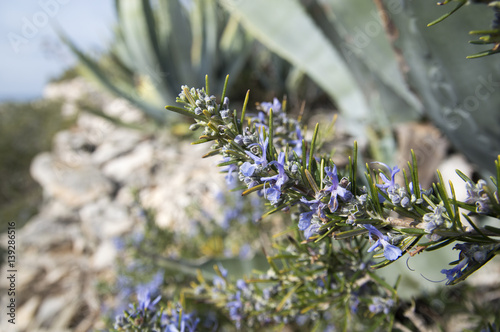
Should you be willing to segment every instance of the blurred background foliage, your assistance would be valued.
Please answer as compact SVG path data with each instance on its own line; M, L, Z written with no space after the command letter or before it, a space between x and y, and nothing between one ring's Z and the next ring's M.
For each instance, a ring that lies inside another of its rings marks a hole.
M61 130L68 127L73 123L72 119L61 117L61 102L41 100L32 102L20 103L0 103L0 221L0 233L6 232L8 221L16 221L16 227L21 228L38 211L38 207L42 199L42 190L39 184L34 181L30 175L30 167L32 159L41 151L49 150L52 145L52 137ZM4 260L5 249L0 247L0 263Z
M165 105L174 103L180 84L196 86L204 85L204 76L209 75L213 91L220 91L228 73L233 79L230 89L237 99L243 99L245 91L250 87L269 96L283 95L287 89L295 92L304 87L304 77L301 72L259 44L239 23L235 17L223 9L217 0L182 1L178 0L158 1L132 0L126 2L114 1L119 24L115 27L115 37L110 49L96 60L80 49L60 31L61 37L81 61L83 72L113 93L128 100L143 110L145 114L162 124L166 122L167 113L163 109ZM315 90L316 95L321 93Z
M52 138L58 131L71 125L72 120L60 116L61 103L53 101L41 101L22 103L10 103L0 104L0 171L2 181L0 181L0 219L6 223L1 223L0 233L5 231L7 226L6 222L11 220L16 221L17 225L21 226L36 212L38 203L42 197L41 187L29 176L30 163L38 152L51 149Z
M472 5L430 29L426 25L440 14L432 1L409 1L379 0L371 2L358 0L346 2L337 0L305 1L259 0L251 2L229 0L224 2L226 8L239 18L248 31L271 49L305 71L315 81L335 100L344 118L350 121L352 134L363 143L365 139L378 142L379 154L384 162L390 163L394 161L394 143L391 131L398 123L424 118L431 121L445 133L452 143L483 171L494 172L493 162L500 151L498 128L500 121L497 110L500 94L494 93L499 85L496 78L500 72L500 67L495 57L482 58L478 61L467 60L466 56L478 50L467 42L467 33L479 26L490 25L494 17L494 11L484 5ZM378 133L379 139L374 140L369 133Z
M413 1L379 0L375 1L305 0L261 0L249 1L227 0L157 0L132 0L125 2L116 2L116 10L119 18L114 41L109 51L97 61L76 48L72 42L63 37L66 42L79 57L87 73L117 95L127 98L160 123L167 121L161 107L173 103L179 85L202 86L205 75L209 74L213 91L220 91L225 75L230 74L232 97L241 100L245 91L250 88L255 98L264 100L274 96L286 95L297 100L306 100L311 107L326 94L330 100L327 105L336 104L349 132L363 147L368 145L379 160L391 164L395 162L394 126L403 122L428 120L440 128L455 146L483 171L492 173L493 161L500 150L497 128L500 120L496 113L500 95L494 92L500 84L496 81L500 68L494 56L474 61L466 60L466 56L477 51L477 46L467 43L468 31L492 22L494 12L485 5L471 5L431 28L426 25L441 14L433 1Z

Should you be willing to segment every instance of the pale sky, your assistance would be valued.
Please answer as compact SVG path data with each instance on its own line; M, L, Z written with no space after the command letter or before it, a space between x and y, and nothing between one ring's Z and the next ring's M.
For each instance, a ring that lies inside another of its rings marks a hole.
M0 1L0 101L11 100L21 101L40 97L47 81L75 63L75 59L70 52L59 40L51 25L57 24L82 49L88 52L103 51L112 38L111 30L115 21L114 2L110 0L27 0L25 1Z

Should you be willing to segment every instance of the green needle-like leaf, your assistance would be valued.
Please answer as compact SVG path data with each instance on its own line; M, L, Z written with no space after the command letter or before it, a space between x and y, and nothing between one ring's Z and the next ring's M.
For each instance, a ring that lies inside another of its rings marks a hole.
M243 126L245 122L246 110L249 98L250 90L247 90L244 101L241 114L240 126L239 131L241 133L243 133Z
M284 305L286 304L287 300L291 298L292 296L297 290L299 288L303 285L302 282L299 282L285 295L278 305L276 309L277 311L281 311Z
M316 195L320 190L317 185L315 180L311 173L310 173L308 169L305 169L304 172L308 182L311 188L313 190Z
M318 136L319 124L318 122L315 127L313 137L311 143L309 154L309 166L308 168L309 172L313 173L313 164L315 148L316 140Z
M242 196L245 196L253 192L260 190L264 188L264 184L262 184L264 183L257 185L244 191L242 194Z
M443 15L437 19L433 21L426 25L429 27L441 22L442 21L450 16L467 3L467 1L465 0L460 0L458 5L451 11ZM449 2L450 1L446 1L442 4L445 4Z

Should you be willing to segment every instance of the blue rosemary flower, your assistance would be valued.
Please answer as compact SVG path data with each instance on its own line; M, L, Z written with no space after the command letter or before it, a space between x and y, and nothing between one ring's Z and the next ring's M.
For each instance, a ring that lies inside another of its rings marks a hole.
M302 203L309 207L310 211L304 212L300 214L299 219L298 228L302 231L304 231L304 235L306 239L307 239L317 232L320 226L318 219L322 219L326 218L324 210L326 204L319 199L308 201L303 196L300 200ZM318 217L313 222L313 218L314 216Z
M240 172L246 177L251 177L255 171L256 167L256 165L249 162L244 162L240 167Z
M234 172L238 170L238 166L235 164L230 164L221 170L221 172L227 172L226 176L225 174L225 179L229 189L232 189L236 187L237 181L235 175L234 177ZM231 161L229 157L224 157L222 161L223 162Z
M239 170L239 174L240 172L239 178L242 182L246 184L249 189L259 184L256 177L254 177L254 173L256 172L257 166L256 164L252 164L249 162L245 162L240 166Z
M355 314L356 313L357 313L360 302L358 294L355 292L353 292L350 297L349 300L349 305L351 313Z
M431 234L434 233L434 230L445 224L445 219L443 214L447 211L441 203L434 208L430 207L433 211L434 212L424 214L423 218L422 219L424 222L424 228L426 232ZM451 226L451 222L450 224L446 226Z
M312 222L308 227L303 230L305 238L308 239L315 234L318 234L318 231L320 227L319 222Z
M185 313L179 304L177 309L173 310L169 313L163 312L161 319L162 323L162 327L165 326L165 332L193 332L197 331L197 327L201 320L192 313Z
M280 151L277 161L270 162L270 164L275 164L278 170L278 174L268 177L262 177L261 179L265 184L270 181L273 183L270 187L264 190L264 195L273 205L277 204L279 199L281 195L281 189L282 185L286 183L289 179L285 171L285 153Z
M275 186L271 186L273 187L267 188L264 191L264 197L269 200L269 202L273 205L277 205L281 196L281 192L280 189Z
M295 130L294 132L290 132L288 136L282 144L284 146L288 145L288 146L292 147L294 152L299 156L303 155L302 154L302 149L303 137L299 123L295 123ZM292 139L293 135L294 133L295 135L296 139Z
M140 285L137 286L137 299L139 304L138 309L142 311L149 310L153 310L155 306L160 300L162 296L158 296L153 300L151 300L151 294L157 292L163 282L163 271L160 271L155 275L151 281L146 284Z
M226 307L229 311L229 315L231 320L235 323L237 329L239 330L241 327L241 323L243 319L243 314L242 310L243 308L243 304L241 300L241 291L237 291L235 295L232 298L226 305Z
M469 257L464 257L454 268L450 269L443 269L442 268L441 273L445 274L446 278L448 279L447 284L451 283L452 282L456 279L462 276L464 268L466 267L469 261Z
M281 190L281 186L288 181L288 177L286 173L285 172L285 154L284 152L280 152L277 161L273 161L270 163L271 165L275 164L278 170L278 174L268 177L262 177L261 180L266 182L269 181L274 181L274 186Z
M248 287L247 283L242 279L238 279L236 283L236 287L240 290L246 290Z
M401 170L396 166L392 169L387 165L381 162L374 162L381 165L390 170L391 170L391 177L390 181L383 172L380 172L379 175L380 177L384 183L382 184L376 184L377 187L381 189L385 192L392 191L395 187L396 183L395 182L395 178L396 174Z
M325 192L331 194L331 197L328 206L332 213L336 211L338 207L338 201L337 197L341 197L343 201L348 201L354 196L345 188L348 184L347 179L345 179L346 183L345 185L340 185L338 179L337 168L334 164L333 168L333 172L331 167L325 167L325 172L329 178L324 180L324 181L330 186L322 190Z
M213 291L216 292L219 290L225 290L226 288L226 282L225 278L226 278L228 273L226 269L219 263L218 266L220 272L222 276L222 277L217 275L214 277L213 282L214 288L213 286Z
M487 182L481 179L475 185L471 182L467 182L466 185L467 197L465 202L469 204L476 204L476 212L482 214L486 214L491 212L491 204L488 196L486 193L485 188L487 188Z
M462 276L464 272L471 268L481 266L491 257L491 253L496 251L500 247L498 244L494 244L482 245L470 243L462 243L460 244L456 244L453 249L460 250L459 257L460 261L456 266L451 269L445 269L441 270L441 273L445 274L446 278L448 279L447 284L453 283L454 281Z
M390 310L393 306L395 302L391 299L385 299L378 297L374 297L373 300L372 304L369 305L369 311L375 314L383 312L385 315L389 314Z
M149 310L154 310L155 305L160 301L161 297L160 295L158 296L153 300L151 300L151 292L148 288L143 288L138 291L137 295L138 305L138 309L142 311Z
M274 114L276 114L282 111L281 110L282 106L280 102L277 98L273 98L273 102L264 102L260 103L260 105L263 111L267 114L268 114L270 109L272 109Z
M389 260L395 260L403 254L400 248L389 243L387 236L383 235L377 228L372 225L368 224L361 225L369 231L369 236L373 241L374 237L378 240L368 249L368 252L371 252L380 246L383 247L384 252L384 256Z
M268 164L266 153L267 153L267 149L269 138L266 138L263 142L259 143L255 143L249 146L251 147L256 146L260 146L261 156L257 156L249 151L245 151L246 154L252 158L257 165L262 165L263 167L267 166L267 162Z

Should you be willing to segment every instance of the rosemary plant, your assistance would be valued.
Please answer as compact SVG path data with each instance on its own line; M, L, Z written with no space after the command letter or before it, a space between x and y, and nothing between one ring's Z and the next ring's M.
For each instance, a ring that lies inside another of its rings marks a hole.
M204 88L199 89L183 86L177 101L180 106L166 106L167 110L189 116L195 120L191 130L202 130L201 136L193 144L212 143L211 149L204 157L221 156L219 166L234 190L241 190L243 196L255 193L267 202L269 209L261 218L282 211L291 212L293 224L276 238L272 253L267 253L269 271L233 278L221 264L214 266L216 276L208 280L199 272L196 282L182 292L181 303L208 303L221 310L238 330L253 330L269 327L277 329L287 326L297 330L327 331L336 329L355 330L366 328L390 330L403 324L396 317L399 304L397 285L390 285L372 271L404 257L422 253L432 256L432 251L452 244L459 252L458 259L450 263L452 267L441 271L447 285L454 285L464 280L500 252L500 227L480 226L474 216L488 216L499 220L498 179L500 172L500 156L495 162L498 176L491 178L491 183L481 180L476 183L459 171L468 192L467 200L460 201L456 198L453 184L449 183L450 195L438 171L439 181L426 190L419 185L417 161L413 152L408 172L380 163L366 164L365 181L360 181L357 162L357 146L355 141L352 155L346 168L341 170L328 155L317 155L318 124L310 141L306 139L303 124L287 116L286 105L276 99L271 103L260 103L254 113L247 109L249 98L248 92L240 113L231 109L225 93L228 78L220 100L211 94L208 79ZM157 302L141 295L139 303L117 321L116 329L134 331L134 322L145 324L153 331L153 325L169 331L217 330L221 326L205 313L199 315L200 321L190 314L182 315L182 309L147 314L148 308ZM175 329L166 327L172 316L177 317ZM416 328L416 323L406 322L406 329ZM403 176L403 186L397 183L396 176ZM200 328L203 321L210 322ZM239 179L240 186L233 185Z

